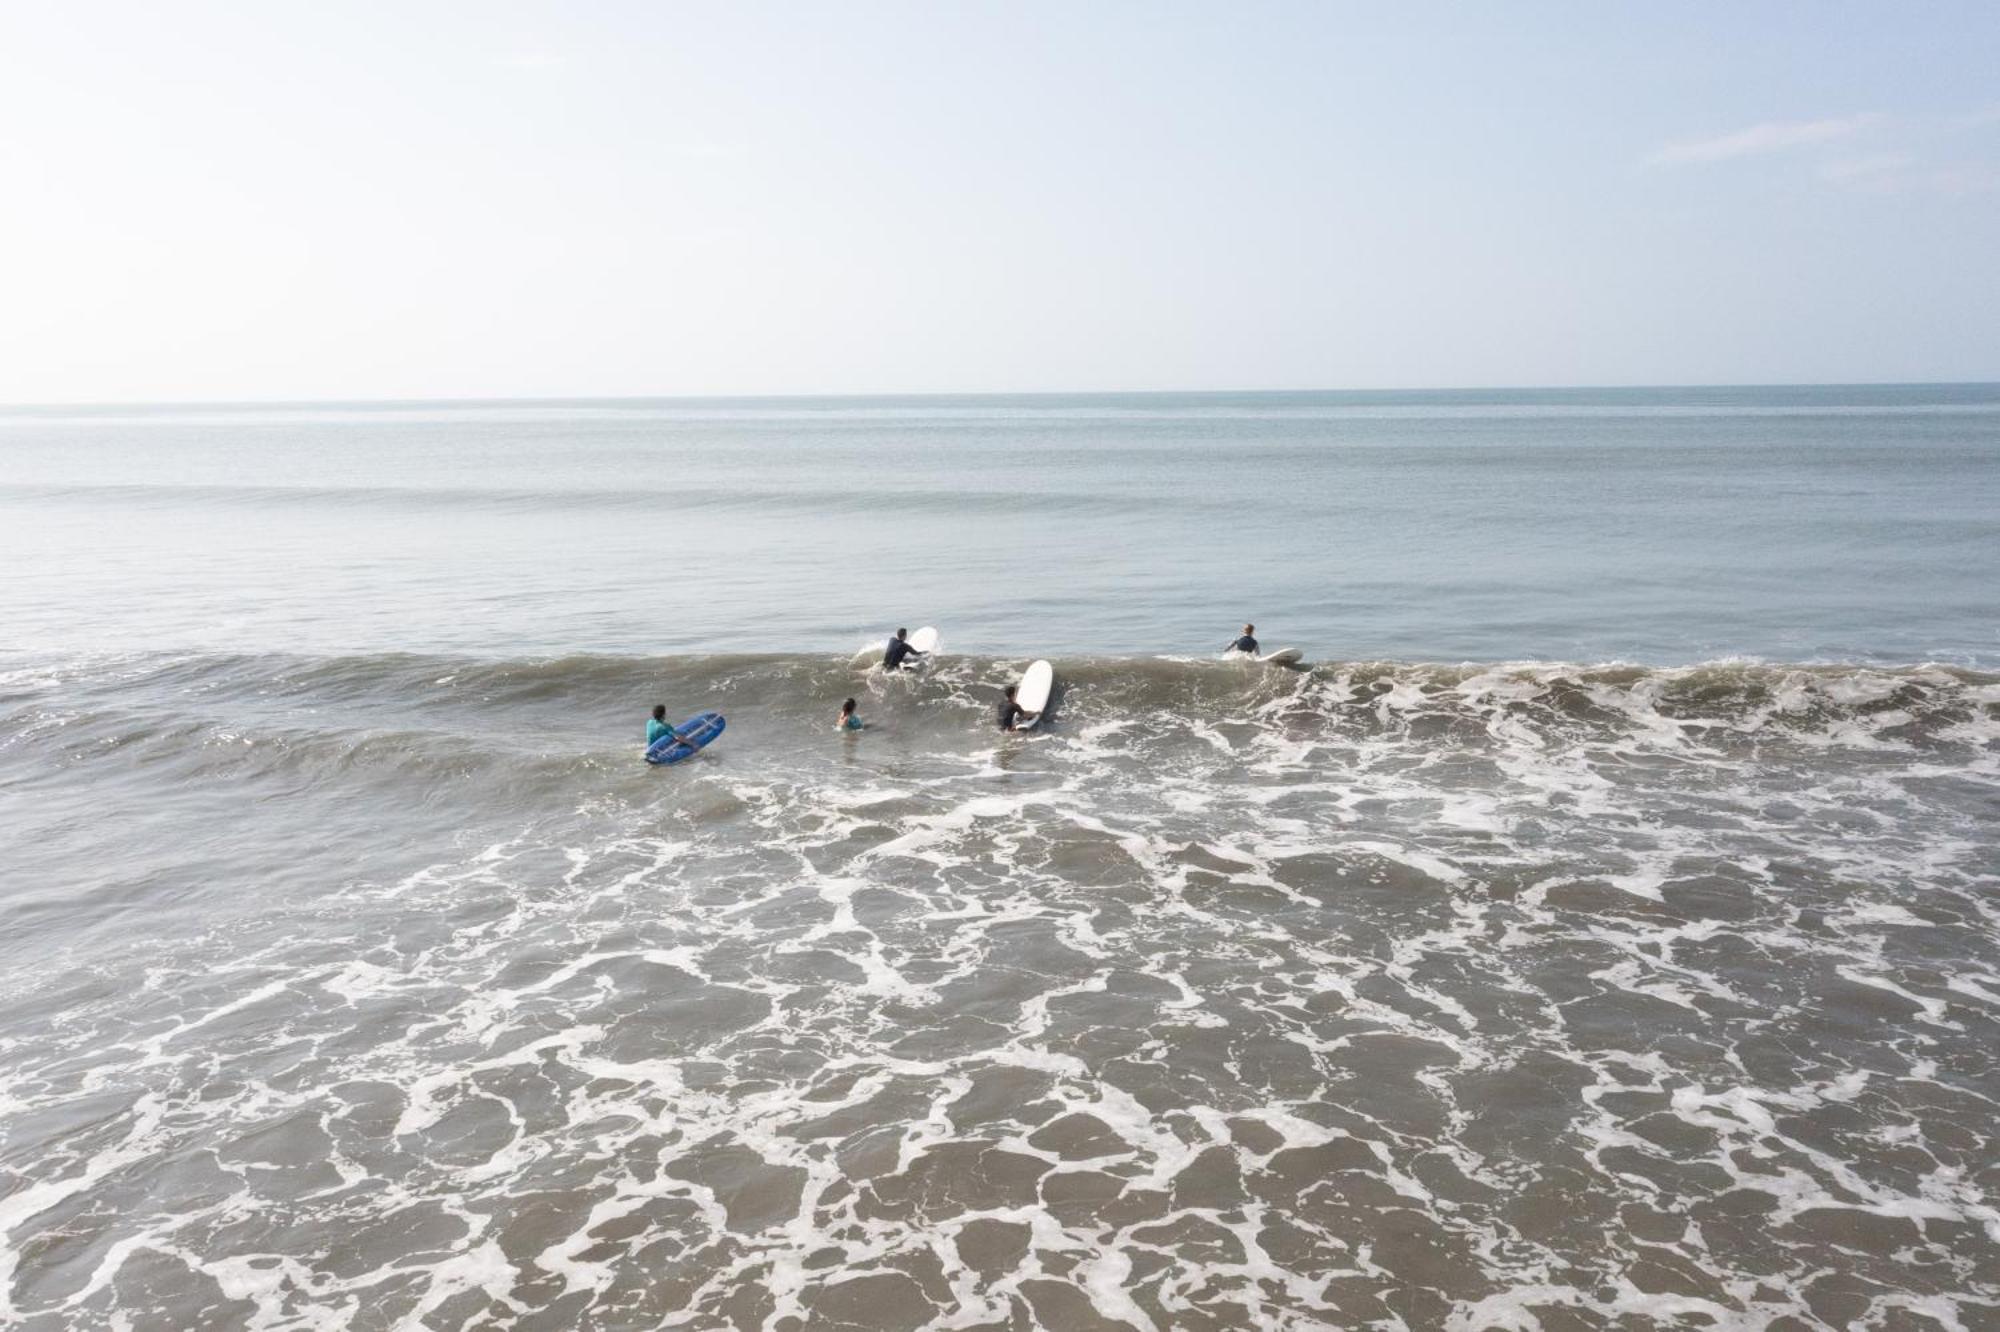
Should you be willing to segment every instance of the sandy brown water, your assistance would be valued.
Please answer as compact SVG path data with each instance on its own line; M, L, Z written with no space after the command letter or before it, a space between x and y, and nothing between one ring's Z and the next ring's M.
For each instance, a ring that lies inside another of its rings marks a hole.
M2000 680L1949 670L1323 667L1299 673L1203 662L1074 661L1046 735L990 734L989 701L1020 660L956 659L918 680L880 681L827 658L486 663L451 657L51 661L7 679L0 818L14 832L0 1114L0 1312L19 1327L1517 1327L1990 1326L2000 1286L1994 1183L2000 983L1994 895ZM673 771L636 764L620 700L646 691L733 699L729 742ZM874 729L842 739L811 700L852 687Z

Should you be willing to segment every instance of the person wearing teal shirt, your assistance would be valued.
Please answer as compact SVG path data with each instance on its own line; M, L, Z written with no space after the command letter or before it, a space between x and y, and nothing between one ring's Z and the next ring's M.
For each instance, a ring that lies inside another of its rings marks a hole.
M666 722L666 710L664 705L656 705L653 709L646 730L646 745L649 750L662 736L675 733L675 728Z
M837 729L844 732L853 732L863 729L864 724L857 714L857 699L847 698L841 707L837 724Z

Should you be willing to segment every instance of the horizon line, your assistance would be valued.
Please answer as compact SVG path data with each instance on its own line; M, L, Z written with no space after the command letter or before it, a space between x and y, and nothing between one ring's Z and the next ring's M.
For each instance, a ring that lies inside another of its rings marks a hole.
M164 407L396 406L517 403L549 405L612 402L677 402L855 400L933 400L975 398L1274 396L1314 394L1438 394L1490 392L1689 391L1728 389L2000 388L2000 379L1934 380L1731 381L1668 383L1476 384L1416 387L1366 387L933 390L909 391L828 391L564 394L530 394L518 396L461 395L322 397L162 398L121 398L90 400L0 400L0 411Z

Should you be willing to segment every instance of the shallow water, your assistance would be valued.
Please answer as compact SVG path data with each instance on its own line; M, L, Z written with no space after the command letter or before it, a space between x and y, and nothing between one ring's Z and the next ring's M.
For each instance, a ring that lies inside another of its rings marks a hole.
M71 1327L1317 1328L1986 1327L2000 1317L2000 682L1980 638L1979 585L1904 511L1901 620L1866 620L1871 588L1835 582L1806 636L1854 659L1819 665L1674 660L1659 605L1567 598L1424 626L1415 601L1374 619L1287 608L1319 663L1304 671L1130 654L1128 636L1171 647L1180 615L1147 600L1195 566L1166 559L1158 512L1048 604L957 594L941 662L892 680L847 663L861 633L772 569L810 569L882 517L719 499L689 520L726 530L730 502L762 536L712 568L763 599L692 627L758 645L785 605L812 615L785 651L653 655L621 640L647 611L593 578L649 520L646 498L547 503L497 461L457 499L402 495L443 456L342 453L352 414L312 412L325 446L288 455L346 498L231 491L200 421L144 459L147 487L209 486L193 496L105 494L50 439L73 424L0 429L7 476L3 543L70 561L85 597L46 567L0 584L11 646L0 668L0 1325ZM1496 644L1528 622L1653 665L1356 661L1321 646L1333 635ZM1103 651L1057 653L1058 699L1044 734L1000 737L991 710L1042 616L1076 612ZM677 769L637 761L645 704L728 712L723 740ZM940 502L933 521L1010 569L1037 530ZM1992 467L1965 439L1938 517L1954 532ZM1743 615L1682 621L1685 640L1748 654ZM1340 572L1309 550L1269 578L1339 588ZM880 444L908 468L952 447L928 415L929 446ZM852 692L871 729L837 736L832 710ZM1489 560L1477 578L1531 589L1523 568ZM442 542L428 523L455 505L479 511ZM1750 585L1725 579L1684 604L1719 606ZM699 614L668 568L659 604ZM1977 439L1985 416L1931 405Z

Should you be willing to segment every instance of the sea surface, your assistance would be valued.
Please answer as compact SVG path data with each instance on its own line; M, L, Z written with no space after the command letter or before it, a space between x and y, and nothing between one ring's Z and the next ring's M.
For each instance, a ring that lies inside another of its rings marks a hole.
M0 1326L12 1328L1529 1329L2000 1328L2000 386L0 408ZM646 711L727 713L718 743L672 769L639 761ZM1037 656L1056 664L1057 700L1038 734L996 733L998 691ZM890 678L851 659L896 626L938 625L945 648L922 672ZM1298 671L1216 658L1244 621L1308 658ZM869 729L833 731L850 694Z

